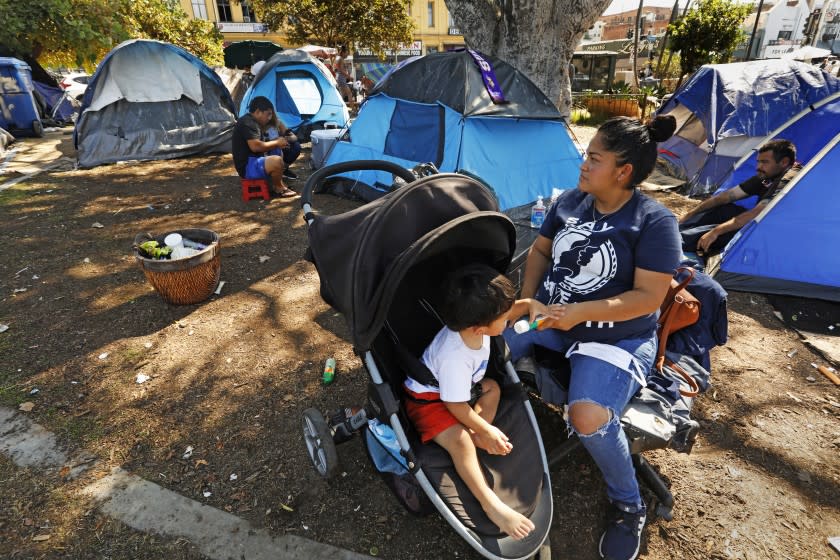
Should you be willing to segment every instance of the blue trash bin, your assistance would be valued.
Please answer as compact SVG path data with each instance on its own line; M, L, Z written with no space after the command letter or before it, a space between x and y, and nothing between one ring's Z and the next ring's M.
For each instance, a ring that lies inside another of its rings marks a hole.
M16 136L43 136L43 126L39 116L38 108L33 94L34 86L31 76L31 69L26 63L16 58L0 57L0 126Z

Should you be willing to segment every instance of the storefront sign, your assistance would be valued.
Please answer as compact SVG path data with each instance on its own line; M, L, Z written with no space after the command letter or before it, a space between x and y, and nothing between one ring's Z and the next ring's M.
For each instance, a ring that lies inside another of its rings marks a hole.
M448 30L448 34L451 35L462 35L462 34L459 29L460 28L454 27L449 27Z
M397 50L387 49L383 52L387 56L418 56L422 55L422 41L414 41L409 44L400 43ZM355 56L366 57L371 57L375 53L370 49L358 49L355 54Z
M263 23L226 22L217 22L216 25L219 31L221 32L256 33L267 33L269 30L267 25Z

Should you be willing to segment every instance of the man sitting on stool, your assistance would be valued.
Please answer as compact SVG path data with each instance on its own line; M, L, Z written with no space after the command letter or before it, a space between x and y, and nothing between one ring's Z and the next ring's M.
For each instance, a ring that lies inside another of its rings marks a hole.
M270 100L263 96L258 96L251 100L249 107L249 113L238 119L233 132L232 141L232 148L234 164L240 177L248 179L271 179L272 189L275 195L282 197L295 197L299 195L287 186L283 180L285 165L283 157L279 155L264 155L271 150L289 148L289 143L286 138L282 136L269 141L263 141L262 129L274 118L274 108Z
M796 162L796 149L792 142L782 139L776 139L766 143L759 148L757 160L757 174L737 186L720 193L704 201L686 214L679 220L684 252L696 252L699 256L716 254L721 251L740 229L756 217L769 203L796 175L803 168ZM734 202L754 195L758 196L759 200L753 208L748 210Z

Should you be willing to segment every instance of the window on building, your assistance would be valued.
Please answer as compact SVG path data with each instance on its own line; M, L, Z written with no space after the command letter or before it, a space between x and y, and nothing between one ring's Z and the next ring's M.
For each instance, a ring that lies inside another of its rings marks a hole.
M428 27L434 27L434 2L427 2L427 23Z
M232 20L231 8L229 0L218 0L217 5L219 20L221 22L231 22Z
M786 31L779 31L777 39L784 40L789 40L791 39L792 31L788 30Z
M451 14L447 11L447 22L448 20L447 26L450 27L456 27L456 24L455 24Z
M244 22L255 22L256 18L252 8L248 0L242 0L241 5L242 13Z
M193 0L191 1L193 13L194 18L199 19L208 20L206 5L204 0Z

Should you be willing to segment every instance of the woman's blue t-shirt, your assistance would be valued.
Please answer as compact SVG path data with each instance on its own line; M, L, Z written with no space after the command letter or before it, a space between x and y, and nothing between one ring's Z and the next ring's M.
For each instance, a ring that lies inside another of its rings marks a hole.
M655 272L672 273L679 263L681 256L681 244L676 217L661 204L636 191L625 205L612 214L602 215L594 209L592 196L577 189L564 192L548 210L539 234L552 240L552 258L549 269L537 292L537 300L549 304L560 304L599 300L615 296L633 288L635 269L639 268ZM584 341L606 342L648 336L656 329L657 312L631 320L615 322L584 322L567 331L573 338Z

